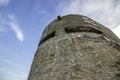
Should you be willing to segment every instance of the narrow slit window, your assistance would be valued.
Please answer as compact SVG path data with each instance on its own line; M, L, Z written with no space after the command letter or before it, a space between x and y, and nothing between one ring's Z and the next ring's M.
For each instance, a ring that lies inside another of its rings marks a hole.
M89 27L84 27L78 26L76 27L69 27L65 28L65 32L68 33L81 32L91 32L95 33L102 34L102 32L96 29Z
M80 32L80 30L74 27L67 27L66 29L65 27L65 32L68 33L76 32Z
M50 33L41 40L40 43L41 44L47 40L55 36L55 31L54 31Z

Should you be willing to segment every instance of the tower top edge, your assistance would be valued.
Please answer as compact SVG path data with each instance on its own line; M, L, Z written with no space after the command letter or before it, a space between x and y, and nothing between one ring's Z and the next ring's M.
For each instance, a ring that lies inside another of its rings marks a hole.
M74 30L70 30L74 32L78 31L76 32L81 32L82 30L82 32L86 31L84 32L89 31L87 32L91 31L97 33L95 32L100 33L101 33L105 36L112 40L119 42L120 42L120 39L118 38L117 37L111 30L101 24L90 18L86 16L77 14L70 14L62 16L58 15L56 19L51 22L45 29L41 38L41 42L43 39L43 41L48 39L49 37L53 36L57 36L63 34L61 35L66 34L65 30L70 28Z

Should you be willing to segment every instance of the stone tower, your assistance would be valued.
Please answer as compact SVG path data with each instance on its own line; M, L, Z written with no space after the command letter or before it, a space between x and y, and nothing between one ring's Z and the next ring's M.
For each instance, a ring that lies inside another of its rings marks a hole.
M34 58L29 76L28 80L120 80L120 39L117 38L112 32L112 31L102 25L91 19L85 16L79 15L69 15L61 17L60 16L47 26L42 36L36 52Z

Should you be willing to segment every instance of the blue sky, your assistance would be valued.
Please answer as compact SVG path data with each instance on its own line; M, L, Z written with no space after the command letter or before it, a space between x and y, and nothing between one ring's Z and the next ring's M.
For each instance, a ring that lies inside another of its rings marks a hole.
M27 80L33 58L39 42L41 36L44 29L51 21L55 19L57 15L77 14L79 14L87 16L106 26L112 30L119 38L120 36L120 0L72 0L0 0L0 80Z

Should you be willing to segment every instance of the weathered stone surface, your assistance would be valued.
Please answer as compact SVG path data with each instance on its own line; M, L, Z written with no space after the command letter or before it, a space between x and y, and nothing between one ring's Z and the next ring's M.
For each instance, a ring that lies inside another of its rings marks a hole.
M93 25L91 22L85 23L82 20L82 16L76 15L69 15L61 18L61 20L57 22L56 20L51 23L46 29L46 30L43 34L41 41L35 54L30 73L28 80L120 80L120 47L119 43L120 41L111 31L106 28L95 22L96 25ZM109 31L108 33L103 31Z

